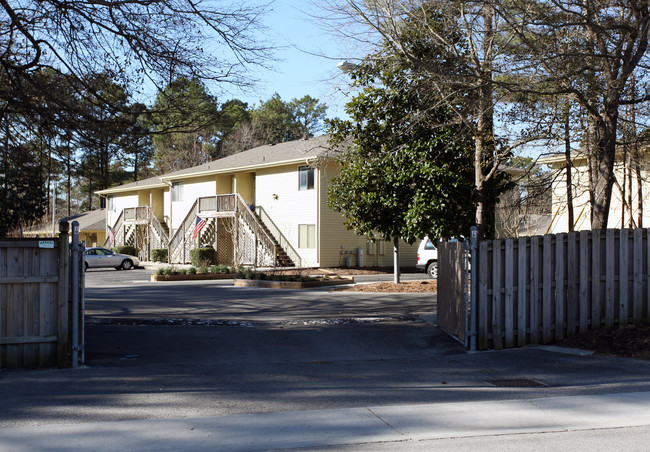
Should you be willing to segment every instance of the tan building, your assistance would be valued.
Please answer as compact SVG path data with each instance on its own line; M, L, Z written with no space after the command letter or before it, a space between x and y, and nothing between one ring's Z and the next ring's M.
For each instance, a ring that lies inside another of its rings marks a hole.
M643 153L638 169L621 151L617 156L614 172L616 178L613 189L607 227L610 229L635 228L639 227L639 214L644 227L650 226L650 205L648 201L650 194L650 168L647 152ZM549 229L550 233L568 232L569 228L569 222L566 159L563 153L539 159L539 163L548 165L553 172L552 195L552 221ZM572 186L574 226L574 231L591 230L591 209L589 197L589 174L586 156L582 152L577 152L572 155Z
M106 213L105 209L99 209L79 214L60 219L59 221L65 221L71 223L76 220L79 224L80 232L80 241L85 241L86 247L101 246L106 240ZM26 237L49 237L53 236L58 237L59 234L58 221L53 230L51 224L46 226L42 225L24 231L23 235Z
M146 252L155 248L168 248L171 262L188 262L190 249L207 244L216 248L220 263L240 263L264 266L280 265L305 267L354 266L391 266L393 262L392 246L381 241L372 242L345 229L342 215L326 207L330 180L340 171L333 151L328 147L326 135L315 138L259 147L195 167L100 191L107 200L106 223L113 231L111 245L130 244ZM401 266L415 266L417 248L404 243L401 247ZM203 227L199 233L194 233L197 222ZM112 233L107 229L109 241Z

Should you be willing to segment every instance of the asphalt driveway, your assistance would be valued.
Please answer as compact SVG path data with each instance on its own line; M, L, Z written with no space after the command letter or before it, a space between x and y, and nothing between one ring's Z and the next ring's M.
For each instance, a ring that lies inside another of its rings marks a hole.
M76 369L17 370L0 372L0 428L49 424L69 424L142 419L158 419L349 408L373 405L414 405L449 402L512 400L606 393L650 391L650 363L631 359L591 356L544 348L470 353L430 323L436 302L429 294L357 294L323 291L284 291L228 287L228 283L135 283L124 279L121 284L109 286L89 274L87 295L86 366ZM136 271L114 273L136 276Z

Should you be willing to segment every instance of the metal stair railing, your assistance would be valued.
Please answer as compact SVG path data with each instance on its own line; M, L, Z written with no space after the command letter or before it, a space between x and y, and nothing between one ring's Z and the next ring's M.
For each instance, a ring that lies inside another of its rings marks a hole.
M265 210L260 206L256 206L256 212L260 220L268 229L271 235L274 237L278 244L285 252L297 267L302 267L302 258L273 221Z
M197 198L192 206L189 210L185 218L170 240L169 242L168 255L170 263L185 263L189 253L186 249L188 245L186 236L192 232L198 210L199 199Z

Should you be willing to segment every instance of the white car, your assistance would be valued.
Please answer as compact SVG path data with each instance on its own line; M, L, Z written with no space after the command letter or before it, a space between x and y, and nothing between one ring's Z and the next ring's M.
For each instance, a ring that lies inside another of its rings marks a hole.
M129 255L116 253L105 248L99 247L93 247L87 249L84 256L85 262L85 269L91 268L112 267L118 270L122 269L127 270L131 269L140 265L140 261L137 257Z
M437 250L433 242L426 236L421 242L418 249L416 268L425 270L430 278L435 279L437 278L438 271L437 260Z

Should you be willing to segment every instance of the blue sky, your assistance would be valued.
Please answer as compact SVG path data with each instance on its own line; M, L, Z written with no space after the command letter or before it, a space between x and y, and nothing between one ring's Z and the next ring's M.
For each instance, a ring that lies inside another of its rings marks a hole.
M345 91L347 79L336 67L337 62L345 59L346 53L341 41L334 38L317 26L308 14L298 9L299 5L306 3L293 0L276 0L273 5L273 11L263 19L268 28L269 40L282 48L276 54L277 61L272 71L251 67L253 75L261 81L250 94L232 93L232 96L254 105L267 100L276 92L285 101L309 95L328 105L328 117L344 116L343 108L347 100L341 89Z

